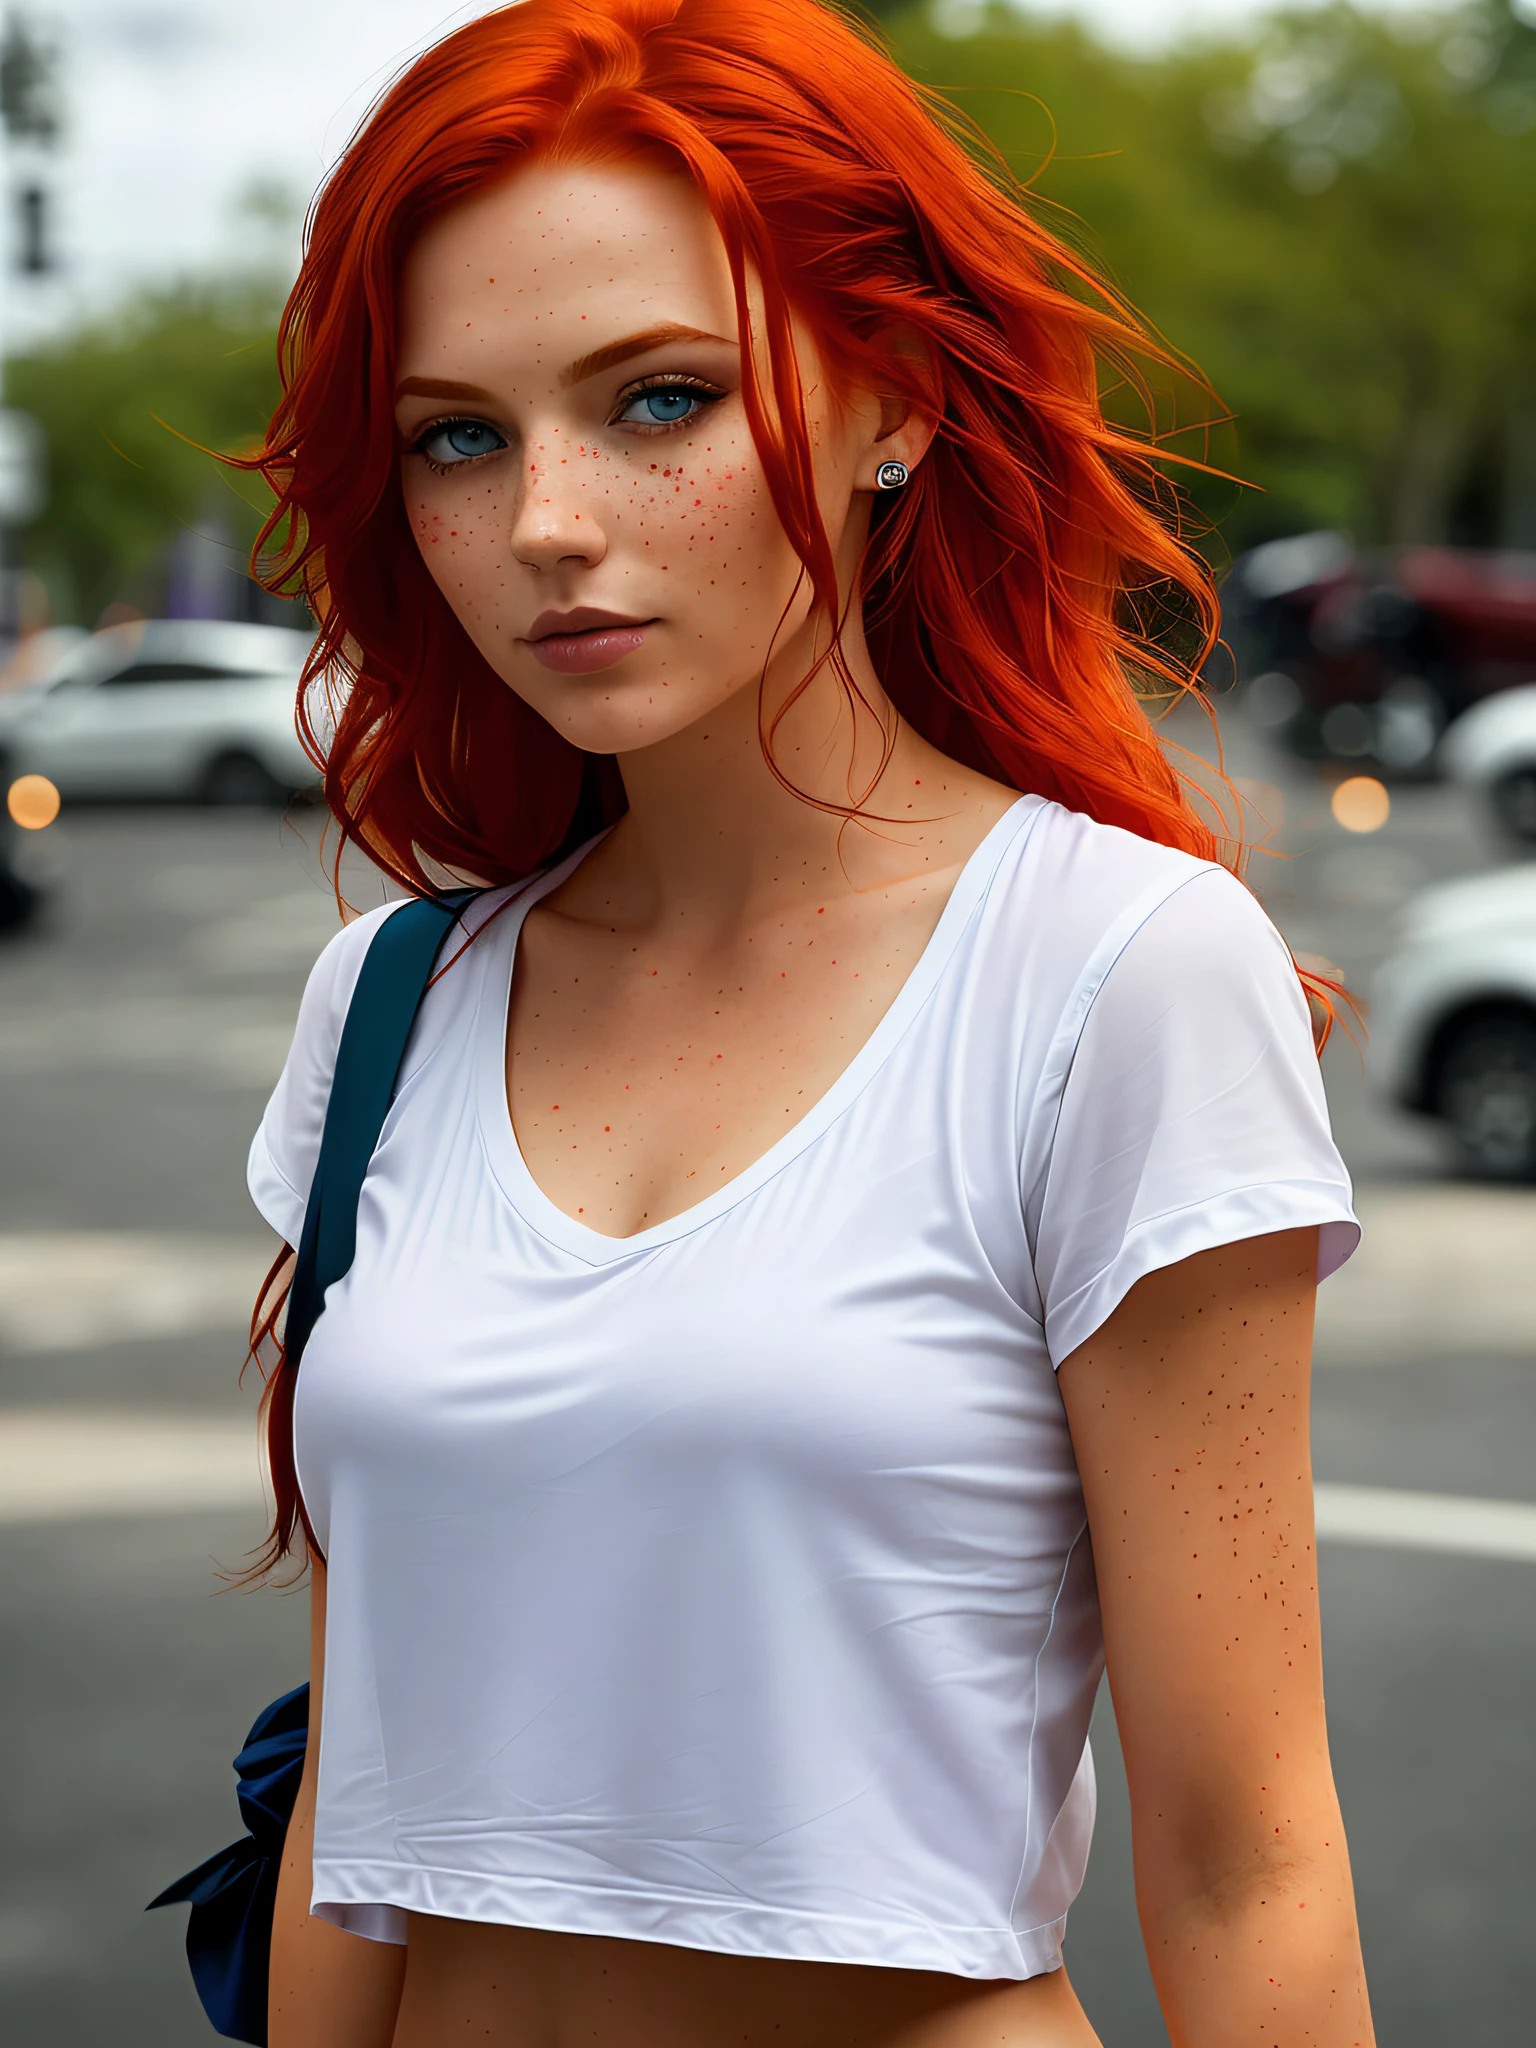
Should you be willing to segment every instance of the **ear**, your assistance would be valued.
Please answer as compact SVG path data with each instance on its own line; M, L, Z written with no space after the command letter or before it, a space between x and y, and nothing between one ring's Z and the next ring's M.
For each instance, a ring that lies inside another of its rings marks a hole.
M885 465L899 462L910 473L915 471L930 447L938 426L937 408L925 407L904 393L879 395L878 426L860 462L856 488L871 491L879 489L878 474ZM895 330L881 338L892 354L929 367L928 352L920 337L909 329ZM931 385L934 381L930 375L923 380Z

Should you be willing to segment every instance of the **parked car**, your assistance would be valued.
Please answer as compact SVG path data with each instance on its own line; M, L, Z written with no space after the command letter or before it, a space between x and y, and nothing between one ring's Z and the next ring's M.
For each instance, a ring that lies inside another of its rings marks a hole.
M0 694L50 677L66 656L90 637L85 628L62 624L29 631L12 644L0 668Z
M1413 900L1402 915L1397 948L1380 970L1371 988L1371 1072L1380 1091L1400 1108L1440 1119L1448 1128L1468 1169L1481 1177L1509 1181L1536 1181L1536 868L1536 863L1431 888Z
M1536 683L1509 691L1472 708L1450 728L1441 747L1442 764L1449 777L1484 791L1499 824L1512 838L1536 844Z
M1305 757L1355 759L1399 776L1433 773L1440 734L1463 712L1493 694L1536 681L1536 554L1425 547L1361 554L1339 533L1315 533L1269 542L1237 558L1224 595L1224 629L1249 686L1252 714Z
M280 804L318 778L295 733L295 696L312 635L286 628L215 621L140 621L95 632L39 681L0 696L0 784L27 772L45 775L66 799L171 799L230 805Z

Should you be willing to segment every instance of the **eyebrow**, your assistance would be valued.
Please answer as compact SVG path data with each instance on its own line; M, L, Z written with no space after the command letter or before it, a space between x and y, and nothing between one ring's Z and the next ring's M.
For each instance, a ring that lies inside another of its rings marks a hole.
M562 386L570 387L614 367L634 357L666 345L690 342L704 342L736 346L725 337L684 325L667 323L609 344L578 359L561 377Z
M642 354L675 343L704 342L736 347L728 338L685 325L667 323L613 342L576 360L559 378L563 387L571 387ZM411 397L493 404L495 395L479 386L457 381L409 376L396 387L396 401Z
M396 401L412 396L491 403L494 396L483 388L470 384L446 380L412 377L403 380L396 388Z

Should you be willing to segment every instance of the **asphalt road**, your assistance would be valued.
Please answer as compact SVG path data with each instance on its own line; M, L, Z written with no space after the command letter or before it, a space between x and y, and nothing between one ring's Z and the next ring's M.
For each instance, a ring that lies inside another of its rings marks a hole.
M0 1820L0 2039L13 2048L185 2048L210 2042L181 1958L182 1913L141 1913L156 1888L236 1833L228 1762L255 1708L303 1675L304 1600L222 1591L216 1568L235 1564L260 1531L238 1325L272 1247L243 1195L243 1152L281 1058L307 966L336 919L308 823L296 830L265 816L148 812L70 813L34 846L54 872L55 906L36 931L0 949L0 1740L7 1766ZM1355 1050L1342 1038L1325 1060L1337 1130L1360 1184L1367 1248L1325 1294L1316 1375L1316 1461L1327 1487L1323 1580L1332 1739L1355 1862L1380 2038L1386 2048L1525 2048L1536 2008L1531 1854L1536 1822L1529 1702L1536 1693L1535 1561L1480 1554L1470 1500L1536 1501L1536 1283L1528 1274L1536 1198L1458 1185L1435 1133L1373 1104ZM1279 834L1254 867L1259 888L1296 948L1328 955L1361 987L1389 944L1392 913L1419 886L1499 858L1472 810L1441 788L1398 791L1389 825L1365 841L1335 827L1315 777L1274 757L1235 715L1228 722L1229 764ZM1136 1933L1124 1789L1111 1716L1103 1702L1095 1729L1102 1814L1088 1885L1071 1921L1068 1961L1109 2048L1164 2043ZM1449 1547L1405 1548L1389 1539L1394 1500L1451 1495Z

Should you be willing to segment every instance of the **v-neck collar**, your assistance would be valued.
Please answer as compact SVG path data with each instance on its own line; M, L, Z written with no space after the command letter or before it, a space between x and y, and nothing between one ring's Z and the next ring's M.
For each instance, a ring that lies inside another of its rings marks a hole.
M1023 796L995 823L965 862L936 925L913 968L855 1056L804 1115L751 1164L695 1204L631 1236L617 1237L593 1230L554 1204L531 1174L515 1132L507 1093L506 1054L509 1007L521 930L529 911L573 874L604 833L527 887L496 919L496 945L483 962L476 1048L479 1123L493 1173L511 1206L541 1236L585 1263L598 1267L643 1254L703 1228L753 1194L823 1134L884 1063L944 973L959 940L1013 841L1040 807L1039 799Z

